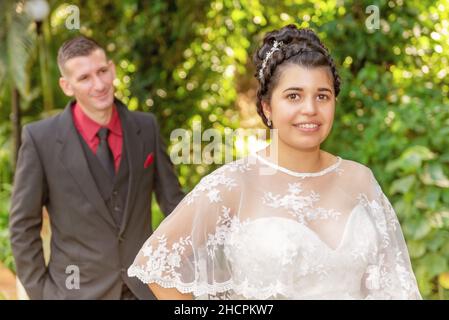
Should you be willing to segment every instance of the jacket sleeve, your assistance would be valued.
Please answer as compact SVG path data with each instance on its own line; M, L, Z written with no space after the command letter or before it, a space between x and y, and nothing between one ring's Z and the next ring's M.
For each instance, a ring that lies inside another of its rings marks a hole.
M40 235L42 226L42 210L46 200L47 186L42 163L31 135L27 127L24 127L22 137L23 142L20 148L14 180L14 184L11 201L9 226L10 232L10 238L18 276L24 287L30 299L43 299L43 289L46 273L46 268L43 251L42 240Z
M155 170L154 181L156 197L158 203L163 213L167 216L173 211L185 195L182 190L175 172L173 163L171 161L169 156L166 151L166 146L161 136L158 124L154 116L152 114L155 142Z

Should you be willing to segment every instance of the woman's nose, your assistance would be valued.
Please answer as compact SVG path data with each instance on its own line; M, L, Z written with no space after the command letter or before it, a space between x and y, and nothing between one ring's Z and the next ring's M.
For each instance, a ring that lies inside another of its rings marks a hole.
M305 100L303 105L301 107L301 111L303 114L312 115L316 114L317 110L314 99L310 98L309 98Z

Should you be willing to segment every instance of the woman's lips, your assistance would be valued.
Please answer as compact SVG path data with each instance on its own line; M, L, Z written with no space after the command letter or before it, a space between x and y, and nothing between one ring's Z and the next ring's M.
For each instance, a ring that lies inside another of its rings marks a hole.
M296 124L293 126L299 130L299 131L304 132L317 132L319 129L321 125L322 124L314 123L298 123L300 124Z

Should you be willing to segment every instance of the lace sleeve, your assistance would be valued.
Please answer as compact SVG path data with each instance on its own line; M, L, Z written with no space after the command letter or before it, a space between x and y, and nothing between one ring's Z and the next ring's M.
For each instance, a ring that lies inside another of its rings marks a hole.
M231 272L224 254L223 245L227 233L232 226L235 208L234 203L239 203L240 193L236 175L232 175L223 167L203 178L200 182L179 204L175 209L161 224L149 239L145 242L128 271L130 277L136 276L145 283L155 283L166 288L175 288L184 293L192 293L197 297L207 294L216 295L224 292L229 289L231 278Z
M417 283L413 272L405 240L396 214L391 204L371 172L370 177L372 190L370 199L365 195L361 195L361 201L368 210L374 222L378 236L378 242L364 276L363 287L367 299L422 299L418 289Z

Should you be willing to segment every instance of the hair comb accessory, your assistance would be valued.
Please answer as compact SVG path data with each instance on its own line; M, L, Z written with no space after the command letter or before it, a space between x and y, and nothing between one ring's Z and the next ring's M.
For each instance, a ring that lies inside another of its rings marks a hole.
M259 71L259 80L262 80L263 76L263 72L269 59L270 59L274 52L281 50L282 45L283 47L283 42L281 41L279 42L275 40L273 43L273 45L269 52L267 53L262 63L262 65Z

